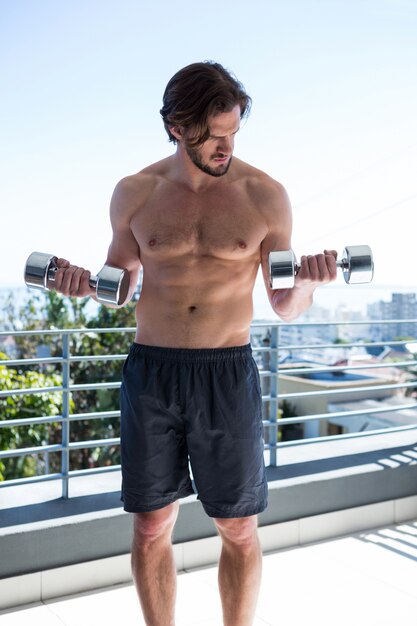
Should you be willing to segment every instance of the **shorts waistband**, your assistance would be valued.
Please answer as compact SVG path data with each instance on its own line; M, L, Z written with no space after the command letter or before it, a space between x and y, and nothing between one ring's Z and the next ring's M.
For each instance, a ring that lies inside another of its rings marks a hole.
M147 356L157 360L165 361L167 360L179 362L216 362L226 360L233 360L246 359L252 356L252 351L251 344L236 347L214 348L191 349L183 348L172 348L152 346L136 343L132 343L130 350L130 354Z

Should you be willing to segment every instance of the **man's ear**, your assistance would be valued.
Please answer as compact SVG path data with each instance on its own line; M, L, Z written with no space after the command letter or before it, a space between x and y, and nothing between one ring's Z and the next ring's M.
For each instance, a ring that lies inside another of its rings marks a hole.
M183 131L182 127L176 126L172 126L174 127L169 127L169 129L170 133L174 136L177 141L179 141L183 139Z

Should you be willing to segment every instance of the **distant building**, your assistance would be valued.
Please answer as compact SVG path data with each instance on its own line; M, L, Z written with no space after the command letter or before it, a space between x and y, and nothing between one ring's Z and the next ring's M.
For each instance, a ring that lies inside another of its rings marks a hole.
M364 370L359 373L341 370L330 372L313 372L311 367L306 367L305 373L291 374L290 370L279 375L279 397L288 394L301 393L300 397L294 396L289 400L295 415L312 417L299 427L298 438L311 438L381 429L397 426L417 425L417 414L415 399L397 395L396 391L385 386L398 383L403 375L399 369L393 368L378 371ZM302 395L309 392L324 392L323 395ZM344 416L345 412L353 412L352 415ZM320 416L321 419L313 419L314 415ZM340 392L340 397L334 393ZM300 363L299 366L307 366Z
M391 302L381 301L368 305L368 316L370 320L413 320L417 319L417 300L416 293L391 293ZM402 322L387 324L373 324L371 327L371 339L374 341L391 341L401 337L408 337L417 338L417 323L412 321L400 321Z
M412 399L405 397L392 395L391 397L381 400L369 399L360 401L333 403L328 404L329 413L340 413L328 420L327 431L329 435L354 433L378 430L395 427L404 426L413 426L417 425L417 411L415 407L416 403ZM357 413L344 418L342 413L351 411Z

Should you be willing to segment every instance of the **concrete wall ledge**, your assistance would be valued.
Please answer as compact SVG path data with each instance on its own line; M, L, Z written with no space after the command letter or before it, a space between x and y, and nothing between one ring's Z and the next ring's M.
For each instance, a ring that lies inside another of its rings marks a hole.
M404 523L417 518L417 496L409 497L300 519L267 526L260 527L259 532L262 548L264 553L302 545L322 540L399 523ZM90 591L103 587L132 582L129 553L26 574L0 579L0 610L2 610L73 594ZM218 563L221 546L219 536L174 544L174 552L177 569L179 573Z
M290 446L279 450L279 467L268 468L269 488L269 507L259 518L261 541L265 552L417 518L417 428L400 432L339 441ZM7 607L131 580L129 558L133 517L122 510L117 486L121 477L113 475L107 478L74 479L71 499L59 499L59 485L53 483L0 489L0 608ZM180 513L174 533L175 555L179 571L210 564L217 560L220 544L212 520L207 518L199 501L192 496L181 502Z

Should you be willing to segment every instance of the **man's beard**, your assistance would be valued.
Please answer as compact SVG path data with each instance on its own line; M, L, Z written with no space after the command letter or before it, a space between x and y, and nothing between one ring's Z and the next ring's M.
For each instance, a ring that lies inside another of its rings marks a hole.
M204 164L199 153L196 149L186 148L187 153L194 165L207 174L214 177L220 177L224 175L228 172L232 160L232 156L225 165L221 164L222 165L216 166L220 169L210 167L209 165Z

